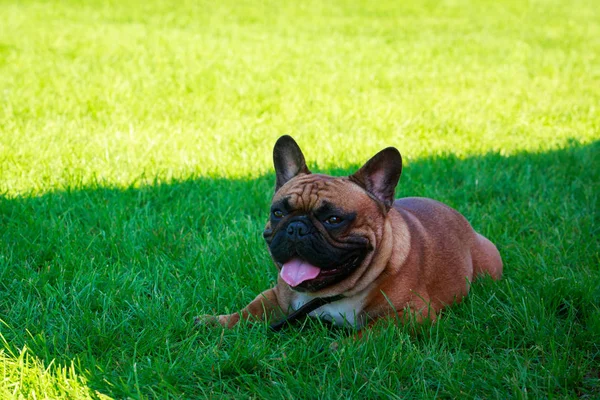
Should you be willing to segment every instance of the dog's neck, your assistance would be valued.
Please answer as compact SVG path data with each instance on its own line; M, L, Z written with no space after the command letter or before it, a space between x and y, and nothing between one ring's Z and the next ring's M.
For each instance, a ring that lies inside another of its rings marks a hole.
M290 314L282 320L276 323L270 325L269 329L275 332L280 331L280 330L287 325L292 325L298 322L305 317L310 313L318 308L322 306L339 300L344 297L341 295L331 297L323 298L319 297L313 299L295 311Z

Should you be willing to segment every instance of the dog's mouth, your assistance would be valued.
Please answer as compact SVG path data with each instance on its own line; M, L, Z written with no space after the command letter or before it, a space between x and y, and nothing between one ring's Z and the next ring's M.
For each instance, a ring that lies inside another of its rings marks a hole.
M358 256L353 258L346 263L335 268L324 269L314 265L304 259L298 258L293 258L279 266L281 267L280 274L281 278L289 285L296 290L301 291L315 291L339 281L349 275L360 263L362 257Z

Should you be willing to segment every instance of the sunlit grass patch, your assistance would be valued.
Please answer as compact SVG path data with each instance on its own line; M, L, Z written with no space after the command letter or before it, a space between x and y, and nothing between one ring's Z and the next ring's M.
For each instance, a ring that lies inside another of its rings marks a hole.
M16 353L9 351L10 347L2 337L4 347L0 351L0 396L4 399L55 399L62 398L85 399L107 399L108 397L100 393L94 392L87 386L85 378L77 371L73 362L65 366L60 366L52 362L47 364L36 357L25 346Z
M508 155L520 151L543 151L558 148L573 140L586 144L598 138L597 71L600 32L592 3L583 1L532 6L482 1L461 3L411 2L400 5L383 2L338 2L329 6L316 2L299 4L182 2L175 8L166 1L144 3L122 2L4 3L0 28L0 84L2 88L0 115L0 189L11 196L98 183L126 187L135 182L199 176L257 177L270 169L270 146L280 134L293 134L322 166L337 167L363 161L382 146L396 145L409 160L445 153L475 155L495 151Z

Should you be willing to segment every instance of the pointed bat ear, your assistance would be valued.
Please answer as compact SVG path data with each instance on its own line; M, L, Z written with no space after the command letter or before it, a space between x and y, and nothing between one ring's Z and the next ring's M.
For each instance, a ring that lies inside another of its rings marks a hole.
M388 147L375 155L360 168L357 172L350 176L350 179L362 187L385 205L387 209L391 208L394 202L395 190L401 174L402 168L402 159L399 151L393 147Z
M273 154L273 158L276 175L276 192L287 182L294 177L300 174L311 174L310 170L307 168L303 154L300 148L293 138L287 135L284 135L278 139L274 147Z

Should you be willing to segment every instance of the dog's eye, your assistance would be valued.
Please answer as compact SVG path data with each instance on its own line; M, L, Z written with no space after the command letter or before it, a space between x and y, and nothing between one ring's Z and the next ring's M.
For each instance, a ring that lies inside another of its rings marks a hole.
M282 211L278 210L274 210L272 213L275 218L281 218L285 215L284 214Z
M332 225L336 225L342 222L342 218L338 216L331 216L325 220L326 223Z

